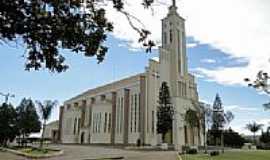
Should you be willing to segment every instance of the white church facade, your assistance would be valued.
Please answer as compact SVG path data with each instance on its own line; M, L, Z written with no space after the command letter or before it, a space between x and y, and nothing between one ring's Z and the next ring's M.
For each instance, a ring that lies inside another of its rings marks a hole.
M144 73L138 74L97 88L91 89L72 98L66 101L60 110L59 125L60 139L61 143L103 144L118 145L135 145L139 139L142 145L156 145L160 143L160 137L157 133L157 111L159 90L161 83L165 81L169 86L172 104L175 109L175 113L173 121L172 138L172 143L176 150L185 145L203 145L204 138L202 127L192 128L185 122L185 113L190 109L200 112L198 98L197 87L194 76L188 73L186 50L185 21L177 12L177 8L175 2L169 9L167 17L162 20L162 45L159 49L159 61L150 59L147 67Z

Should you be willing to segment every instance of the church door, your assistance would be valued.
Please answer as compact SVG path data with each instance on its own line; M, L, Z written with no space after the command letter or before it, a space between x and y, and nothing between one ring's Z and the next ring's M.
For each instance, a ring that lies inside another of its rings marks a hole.
M82 132L81 135L81 144L85 143L84 142L84 132Z

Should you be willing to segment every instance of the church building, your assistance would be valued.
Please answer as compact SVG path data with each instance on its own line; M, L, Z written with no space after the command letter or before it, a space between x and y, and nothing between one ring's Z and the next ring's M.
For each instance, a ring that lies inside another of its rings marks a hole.
M188 69L186 49L185 21L177 12L177 8L174 0L172 5L169 9L167 16L162 21L162 44L159 48L159 61L150 59L149 63L144 72L115 82L86 91L64 102L64 106L60 107L59 128L59 135L61 143L101 144L118 145L135 145L139 140L141 144L154 146L162 142L160 136L157 132L157 111L159 91L162 82L167 82L170 90L171 102L175 110L173 119L172 138L171 143L176 149L180 149L185 145L198 146L203 144L204 139L202 126L196 127L190 127L185 120L185 115L188 110L194 110L199 114L200 111L198 98L197 87L194 76L188 73Z

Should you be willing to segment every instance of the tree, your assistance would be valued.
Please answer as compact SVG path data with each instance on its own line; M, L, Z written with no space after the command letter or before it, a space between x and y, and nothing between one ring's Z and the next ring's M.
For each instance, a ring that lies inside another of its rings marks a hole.
M23 141L21 142L25 142L24 138L30 134L31 133L40 132L41 127L41 123L34 104L32 100L30 99L23 98L20 104L16 109L17 114L17 118L18 122L17 123L20 135L22 135L23 139L22 139ZM23 144L24 146L24 143Z
M263 125L264 124L258 124L255 122L251 123L250 123L246 125L246 127L249 131L253 133L253 139L255 145L256 143L256 133L260 130L262 129Z
M53 109L57 104L57 101L45 100L43 103L39 101L36 101L37 105L38 105L41 117L43 121L42 134L40 145L40 149L41 148L43 147L43 143L44 135L46 128L46 124L50 117L52 113Z
M221 99L217 93L215 99L213 106L212 124L212 129L215 130L219 130L223 129L225 121L224 114L224 110L223 108Z
M238 133L234 131L230 128L229 129L224 131L224 145L228 147L241 148L245 142L245 139Z
M157 108L157 132L160 134L162 134L162 139L163 143L165 139L165 134L170 130L172 130L172 123L173 119L174 111L173 107L171 103L170 96L169 88L166 82L162 82L162 84L159 91L159 98L158 102L159 104Z
M17 130L16 122L17 122L16 116L16 112L13 106L10 104L3 103L0 107L0 144L4 146L7 146L8 141L13 141L18 133Z
M215 137L216 140L216 136L220 134L220 140L222 148L222 152L224 152L224 137L223 132L225 125L230 123L234 118L234 114L233 116L232 112L228 111L225 114L224 111L221 99L219 95L217 93L215 99L213 106L212 123L212 130L215 134L214 133Z
M202 116L201 116L203 124L203 129L204 139L204 143L205 153L207 153L207 131L211 128L209 128L211 124L212 120L212 113L213 113L211 108L209 104L203 103L201 102L199 106L200 106L201 110L201 112Z
M260 142L267 143L265 144L269 143L270 145L270 127L268 127L266 132L263 132L262 130L262 134L260 138Z
M265 92L266 94L270 94L270 85L269 80L270 78L267 72L263 72L261 69L261 72L260 70L256 76L256 79L253 81L252 81L248 78L243 79L248 83L249 88L250 87L252 87L256 89L257 90L259 90ZM270 104L269 102L264 104L263 103L263 107L267 110L270 110Z
M191 134L192 132L192 143L194 146L194 130L197 126L198 129L200 124L199 119L197 114L199 114L195 111L190 109L186 112L185 116L185 120L190 127L192 131Z
M134 21L139 22L141 21L129 13L125 10L126 1L122 0L83 0L63 0L59 1L49 0L33 0L29 1L23 0L0 0L0 42L8 43L11 42L22 43L22 47L26 47L26 53L24 56L26 59L26 70L34 69L37 70L44 67L53 72L64 72L69 67L64 63L65 59L63 55L59 53L59 49L66 49L77 53L81 53L88 57L96 56L98 62L102 62L108 49L104 44L107 38L107 34L113 31L113 25L106 17L106 10L104 6L110 3L115 10L125 15L130 25L139 34L139 42L145 47L147 52L151 52L151 48L155 45L153 41L149 40L150 32L142 27L135 25ZM154 2L154 0L142 0L142 6L148 9Z

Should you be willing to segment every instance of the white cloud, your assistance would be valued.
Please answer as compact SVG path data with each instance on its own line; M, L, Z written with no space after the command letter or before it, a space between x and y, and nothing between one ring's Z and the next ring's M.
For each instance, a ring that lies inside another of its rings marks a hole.
M198 43L187 43L187 47L190 48L194 48L198 46Z
M240 112L249 112L256 111L260 111L260 109L259 108L251 107L242 106L234 105L229 105L231 106L226 106L224 107L225 111Z
M186 20L187 35L194 37L195 41L201 44L208 44L214 48L219 49L232 58L245 58L248 62L247 66L229 67L218 68L213 70L205 69L200 70L207 78L222 84L230 85L237 84L247 85L242 81L246 77L253 77L259 69L270 70L269 57L270 49L269 45L270 41L270 0L264 0L206 0L202 1L194 0L182 0L181 2L177 2L179 7L178 11ZM146 28L152 31L152 38L157 42L159 42L161 38L161 19L166 16L168 5L159 5L162 4L170 4L171 0L159 0L159 3L154 5L153 12L150 10L146 10L140 5L142 0L131 0L133 1L128 1L127 10L142 21ZM113 35L129 43L129 47L134 48L141 47L137 42L138 38L138 34L133 30L131 28L123 15L112 10L108 10L108 16L113 22L115 26ZM196 47L196 44L188 45L189 46Z
M216 63L216 60L214 59L202 59L201 62L203 63L207 63L212 64Z
M159 57L152 57L154 58L150 58L153 60L159 62Z

